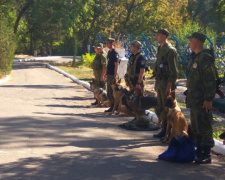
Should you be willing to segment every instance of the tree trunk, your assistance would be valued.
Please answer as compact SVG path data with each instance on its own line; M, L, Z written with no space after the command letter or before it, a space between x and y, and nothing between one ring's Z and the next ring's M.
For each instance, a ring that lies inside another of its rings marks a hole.
M33 52L33 37L31 32L30 37L30 55L34 54L33 53L32 50Z
M126 28L127 24L127 23L130 19L130 17L132 10L134 7L135 0L132 0L131 4L129 5L127 1L126 11L127 9L127 14L126 19L124 23L124 28Z
M15 23L14 28L14 32L16 35L18 27L19 23L20 20L23 15L27 10L33 3L33 0L27 0L24 7L23 7L21 11L20 11Z
M78 39L76 34L74 33L74 54L73 58L72 67L75 67L76 59L77 52L78 46ZM73 31L75 32L75 30Z

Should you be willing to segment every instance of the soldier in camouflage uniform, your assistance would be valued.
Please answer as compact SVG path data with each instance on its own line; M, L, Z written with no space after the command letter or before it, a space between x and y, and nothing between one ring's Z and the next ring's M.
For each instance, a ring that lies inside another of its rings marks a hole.
M129 59L128 63L127 72L125 76L126 83L129 87L129 88L132 92L137 91L139 95L142 95L143 90L144 86L144 79L145 67L146 62L145 58L139 51L140 47L141 49L141 44L140 42L135 40L130 45L130 49L132 53L132 54Z
M175 85L177 78L177 66L176 68L177 54L176 49L170 44L167 41L168 35L169 37L169 32L165 29L159 29L156 33L156 39L160 45L158 48L157 57L155 64L154 71L154 75L156 78L155 87L155 91L157 91L157 96L159 107L158 112L158 118L162 121L161 130L158 134L153 135L153 137L158 138L162 138L165 136L167 124L167 115L168 111L166 107L164 106L166 98L171 92L175 90Z
M96 85L97 86L104 89L105 87L104 77L106 73L107 63L106 58L106 54L103 49L103 44L99 43L94 46L96 53L96 55L91 65L91 67L93 70L95 83ZM91 105L96 105L97 103L97 99L93 104Z
M206 37L205 35L201 33L196 32L189 36L188 37L190 41L189 46L191 50L195 53L192 59L189 61L187 69L187 107L190 108L191 129L193 134L193 138L197 149L197 155L195 160L196 164L211 163L211 158L210 153L211 149L214 145L213 132L211 124L213 119L212 116L212 101L214 98L216 91L216 78L214 60L213 55L209 54L207 50L203 50L203 45L205 41Z
M114 39L112 38L108 38L106 42L106 44L109 49L107 56L107 63L108 61L107 68L107 74L106 72L107 78L107 96L111 103L111 105L109 109L107 110L104 111L106 112L111 112L112 110L114 105L114 101L113 92L111 85L112 85L114 79L116 79L118 73L119 59L119 55L114 48Z

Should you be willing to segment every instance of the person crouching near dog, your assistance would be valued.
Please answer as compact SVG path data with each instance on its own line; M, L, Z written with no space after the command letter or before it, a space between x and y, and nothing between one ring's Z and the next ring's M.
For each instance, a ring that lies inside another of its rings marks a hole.
M137 94L142 96L143 95L144 83L144 76L146 65L146 60L144 56L140 53L140 49L142 45L141 42L134 40L130 45L130 50L132 54L129 59L128 63L127 72L125 75L125 78L126 84L129 88L131 92L137 92Z
M107 64L106 57L107 56L103 49L103 44L101 43L99 43L94 46L94 47L96 54L96 55L91 65L91 67L93 70L94 76L94 80L95 84L97 87L105 89L105 86L104 77L106 73ZM96 100L93 104L92 102L91 105L97 105L97 98Z
M156 33L156 39L159 44L158 50L157 53L157 57L154 68L153 73L156 79L155 86L155 91L157 92L158 110L157 116L161 122L161 131L157 134L153 135L154 138L157 138L164 139L165 133L166 135L167 119L168 110L165 106L166 97L170 95L171 91L175 91L175 85L177 78L177 69L176 65L177 59L177 53L175 48L169 43L168 43L167 39L169 35L169 31L165 29L159 29Z
M208 52L203 50L203 45L205 41L206 37L203 33L194 32L191 36L188 36L190 42L188 47L195 53L193 57L189 62L187 68L187 106L190 110L191 127L193 139L197 148L196 153L197 155L195 161L198 164L211 163L211 154L210 156L211 149L214 145L213 134L212 126L211 125L213 120L212 113L212 100L214 99L216 91L216 78L213 66L214 66L214 58Z
M109 109L107 110L104 111L106 112L111 112L113 110L114 104L113 90L111 86L113 82L114 79L116 79L118 71L119 61L119 55L114 48L114 39L112 38L108 38L106 42L106 46L107 46L109 50L107 56L107 61L108 61L106 74L107 78L107 96L111 103L111 105Z

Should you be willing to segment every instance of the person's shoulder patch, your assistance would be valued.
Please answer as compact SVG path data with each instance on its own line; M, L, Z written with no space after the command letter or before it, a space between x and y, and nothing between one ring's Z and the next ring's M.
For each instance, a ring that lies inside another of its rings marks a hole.
M145 60L143 58L140 63L142 66L145 65Z

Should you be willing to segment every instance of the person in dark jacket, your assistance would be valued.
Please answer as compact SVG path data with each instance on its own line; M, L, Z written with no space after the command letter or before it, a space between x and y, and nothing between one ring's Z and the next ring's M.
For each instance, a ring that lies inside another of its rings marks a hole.
M113 82L113 80L117 78L119 62L119 55L115 49L114 48L114 41L116 41L112 38L108 38L106 42L106 46L107 46L109 50L107 54L107 63L108 61L107 68L107 74L106 72L107 80L107 96L111 103L111 105L109 109L107 110L104 111L106 112L111 112L113 108L114 104L114 100L112 87L111 86Z

